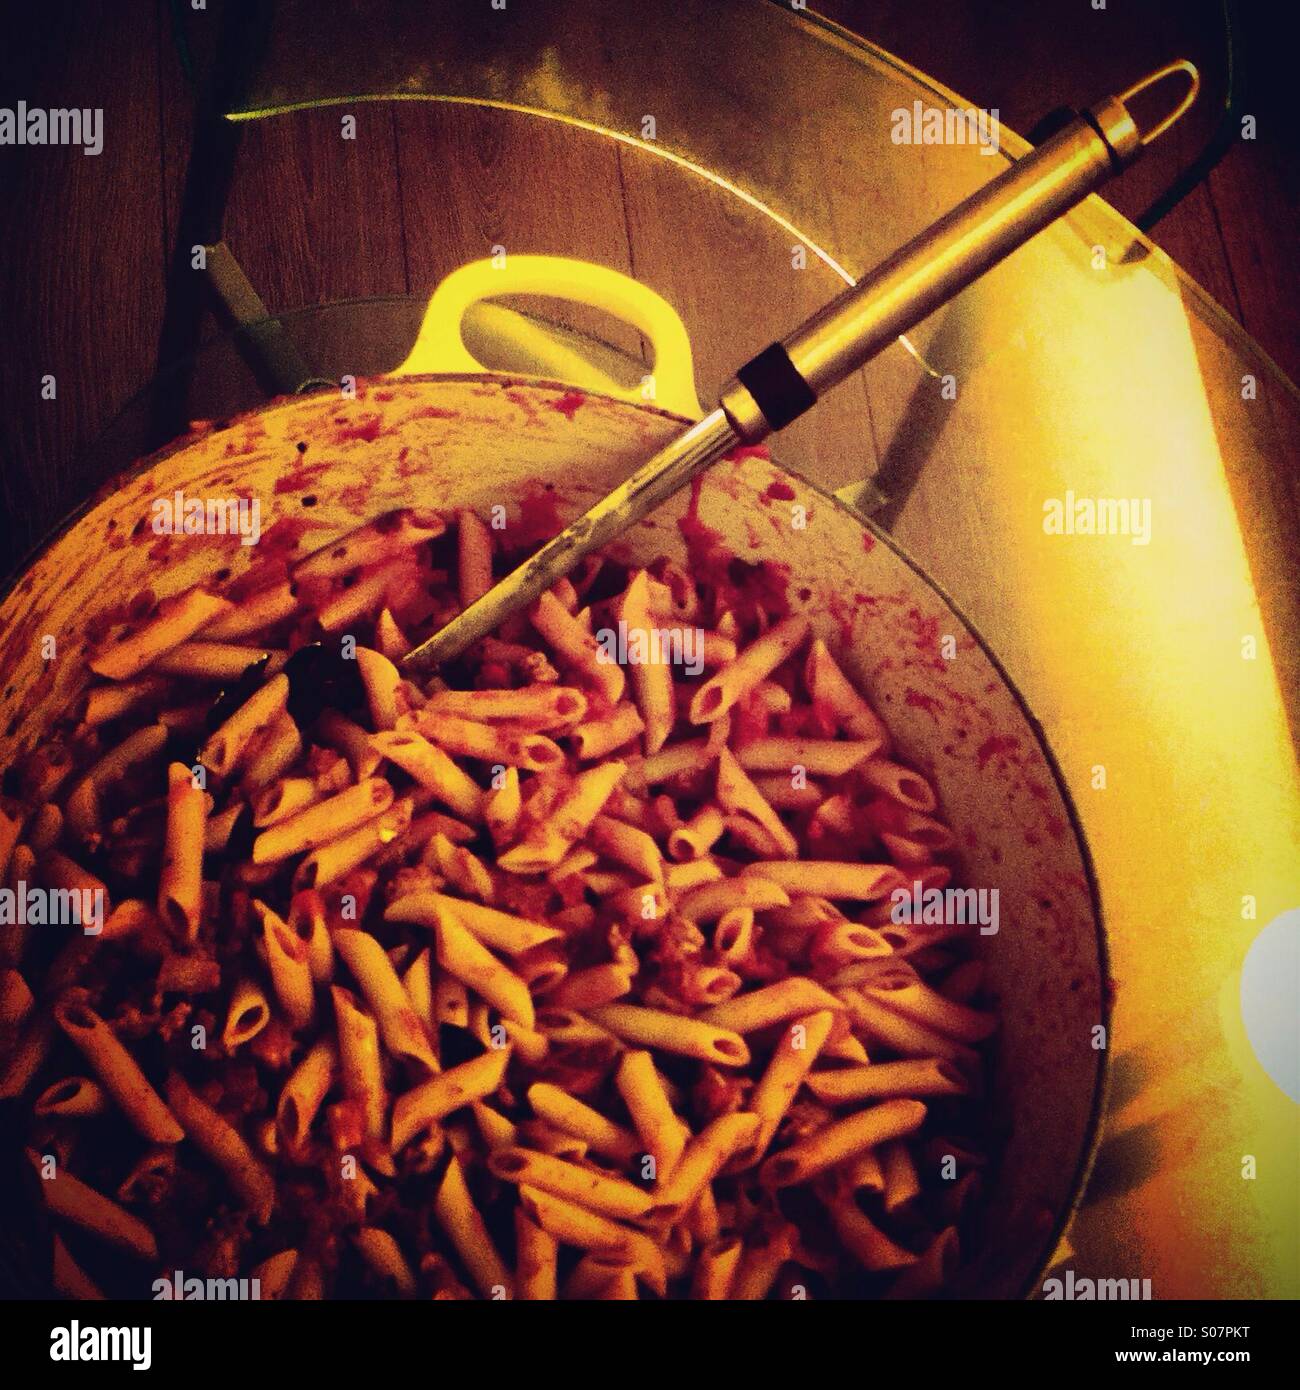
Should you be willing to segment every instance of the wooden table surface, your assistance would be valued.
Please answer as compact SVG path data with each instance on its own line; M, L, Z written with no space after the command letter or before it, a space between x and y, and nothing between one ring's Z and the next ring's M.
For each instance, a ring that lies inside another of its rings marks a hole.
M766 322L736 322L735 306L762 298L761 271L745 260L750 238L744 218L718 193L683 195L671 168L593 137L534 121L499 112L420 103L358 105L356 142L339 140L337 110L307 111L247 127L225 220L227 240L274 311L344 298L423 290L506 234L519 249L580 254L638 275L668 294L696 326L699 378L705 388L770 338ZM0 105L103 107L107 136L102 155L89 159L76 149L0 149L0 400L6 424L0 444L0 573L8 573L47 529L102 481L103 467L86 448L157 370L167 271L181 209L192 136L193 91L180 67L167 0L48 0L7 14L0 63ZM1084 0L1020 0L997 7L996 23L981 0L919 6L912 0L823 0L823 13L888 49L1024 132L1056 101L1086 102L1177 50L1201 64L1211 100L1223 95L1222 16L1218 0L1143 0L1097 12ZM1294 218L1299 161L1282 117L1283 57L1266 7L1255 6L1240 20L1245 109L1257 116L1258 138L1236 141L1219 168L1158 226L1154 237L1294 376L1300 375ZM1195 152L1205 124L1115 185L1116 206L1135 215ZM738 277L725 296L692 280L689 247L701 236L734 244ZM817 434L802 421L787 452L814 458L864 404L849 388L818 415ZM208 56L218 0L185 19L197 66ZM789 326L831 286L810 280L802 303L796 291L772 309L777 324ZM635 352L636 338L604 326L604 335ZM591 191L578 202L564 191L576 178ZM42 398L45 376L55 378L55 398ZM217 331L209 314L199 331Z

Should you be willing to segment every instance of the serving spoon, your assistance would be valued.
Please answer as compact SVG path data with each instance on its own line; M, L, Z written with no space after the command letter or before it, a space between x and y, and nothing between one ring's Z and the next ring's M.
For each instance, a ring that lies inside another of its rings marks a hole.
M739 445L754 445L798 418L830 389L1132 163L1189 109L1199 90L1200 76L1192 63L1179 59L1138 80L1117 97L1107 97L1081 113L1062 113L1066 123L1045 142L967 198L784 338L759 352L723 386L716 408L657 452L651 459L437 632L409 652L399 664L409 674L427 673L455 658L570 572L588 553L607 544ZM1142 130L1128 106L1138 96L1179 73L1189 80L1181 99L1156 123Z

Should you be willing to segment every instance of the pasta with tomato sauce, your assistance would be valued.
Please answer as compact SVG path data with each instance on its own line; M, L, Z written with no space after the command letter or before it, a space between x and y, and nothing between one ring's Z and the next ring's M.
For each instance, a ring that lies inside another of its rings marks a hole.
M39 1170L61 1243L56 1274L65 1293L140 1296L170 1270L258 1279L263 1296L587 1299L928 1295L945 1288L979 1219L984 1045L996 1027L962 932L896 920L895 895L949 881L953 843L926 778L896 759L888 731L769 569L735 560L696 527L689 569L664 559L644 569L598 555L433 680L404 677L401 655L481 593L510 560L477 516L410 509L372 522L297 561L281 579L237 598L196 588L115 629L89 662L96 677L75 712L7 775L0 819L2 880L103 890L106 915L97 934L0 925L0 1094L29 1102L24 1145ZM642 659L610 659L607 634Z

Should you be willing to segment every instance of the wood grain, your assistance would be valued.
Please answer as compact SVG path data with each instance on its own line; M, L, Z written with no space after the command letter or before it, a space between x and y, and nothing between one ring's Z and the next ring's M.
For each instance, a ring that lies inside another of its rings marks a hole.
M590 132L504 110L435 102L400 104L395 108L399 147L398 166L411 288L426 293L458 265L492 255L497 245L507 252L580 256L631 274L616 146ZM640 355L643 346L635 329L598 312L548 301L544 311L563 324L595 335L626 352Z
M0 437L0 569L5 571L99 480L93 458L77 456L147 378L162 304L162 227L159 211L158 35L153 0L101 0L71 9L64 6L21 7L6 15L5 43L0 49L0 104L12 106L19 97L31 106L103 108L103 150L92 157L76 147L6 147L0 155L0 317L6 326L1 397L6 425ZM42 400L42 377L54 377L55 399Z
M777 335L837 286L823 269L793 271L783 241L701 181L652 158L568 128L503 112L421 103L330 108L247 125L226 217L227 238L272 309L430 287L446 270L497 245L581 255L636 274L677 303L692 329L705 393L754 347ZM59 148L0 150L0 316L8 336L0 361L0 570L8 572L32 543L105 478L107 462L88 447L155 371L166 302L166 277L194 135L194 89L180 70L168 0L56 0L11 11L0 55L0 104L102 106L106 146L98 158ZM1136 213L1195 152L1223 87L1220 0L1046 7L1025 1L1000 7L996 23L977 0L953 0L941 13L903 0L822 0L823 11L1025 130L1055 101L1085 101L1177 50L1203 64L1207 112L1113 188L1116 205ZM1155 237L1293 376L1300 373L1299 300L1293 261L1299 161L1283 104L1290 85L1273 21L1243 6L1242 62L1248 109L1258 115L1259 139L1237 142L1209 180L1159 225ZM848 480L879 461L903 475L926 458L925 419L940 420L913 361L894 352L826 402L816 424L796 425L781 442L782 454L828 481ZM212 62L222 6L185 14L187 41L199 74ZM636 332L578 309L566 321L646 357ZM194 316L193 341L215 334L217 323L207 312ZM40 378L55 375L57 399L40 400ZM340 138L343 114L356 116L357 140ZM910 408L909 431L895 428Z

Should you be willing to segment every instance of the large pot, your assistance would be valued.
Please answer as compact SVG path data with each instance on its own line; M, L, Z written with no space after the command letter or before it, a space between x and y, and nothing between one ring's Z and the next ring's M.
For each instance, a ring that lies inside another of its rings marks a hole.
M960 847L964 883L1000 892L1000 931L977 939L1002 1016L990 1110L1004 1145L989 1191L986 1244L965 1285L974 1293L1008 1296L1029 1289L1080 1188L1098 1112L1106 1054L1094 1031L1107 1017L1104 949L1087 855L1056 769L1030 714L989 652L940 591L883 535L844 505L803 479L753 454L717 466L700 491L700 517L747 560L769 560L790 567L789 592L889 722L904 756L932 779ZM7 679L0 701L0 762L7 763L71 705L86 680L87 629L97 611L148 590L160 598L219 575L234 578L272 553L306 550L376 514L401 505L492 507L562 522L629 473L679 426L678 419L658 409L601 396L578 397L568 385L486 376L420 375L365 383L354 399L318 396L283 399L160 454L72 522L16 583L0 607L0 655ZM247 495L261 501L263 538L246 548L234 537L157 536L149 527L152 500L178 490L197 497ZM628 533L618 548L640 562L685 553L676 522L688 503L680 496ZM333 426L337 443L298 454L299 439L323 439ZM56 636L57 659L43 660L41 637ZM792 527L795 506L805 509L806 529Z

